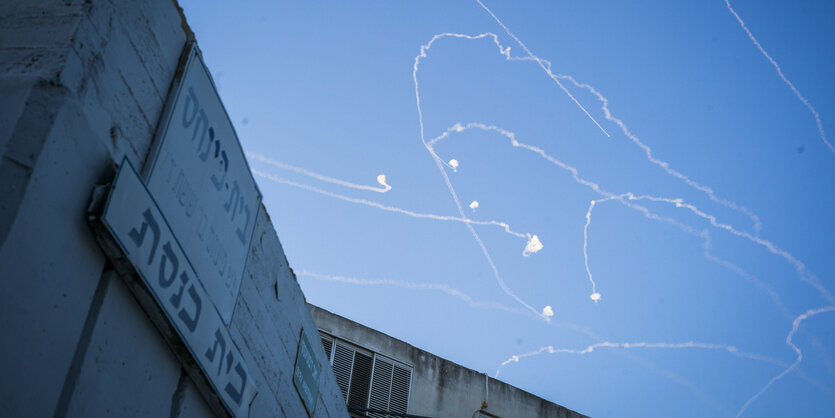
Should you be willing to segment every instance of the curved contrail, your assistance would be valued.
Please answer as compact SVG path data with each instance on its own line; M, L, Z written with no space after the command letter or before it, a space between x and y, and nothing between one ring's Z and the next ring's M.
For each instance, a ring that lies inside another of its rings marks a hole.
M477 129L489 132L496 132L509 140L512 146L533 152L555 165L569 172L575 182L588 188L602 196L596 203L611 200L615 200L642 213L648 218L663 221L679 228L686 232L704 239L704 234L673 220L655 215L643 206L633 204L634 201L643 200L673 205L677 208L684 209L709 223L713 227L727 232L735 236L749 241L784 259L795 268L799 278L813 286L819 293L831 303L835 303L835 299L832 295L813 273L809 271L804 263L772 242L746 232L741 231L728 224L720 222L714 215L705 212L680 198L672 198L643 195L636 195L630 192L618 194L605 190L595 183L581 176L578 169L550 155L540 148L520 142L514 133L499 127L476 122L466 124L456 123L441 134L427 142L427 148L436 160L445 165L435 151L434 146L440 141L451 137L453 133L458 133L471 129ZM593 287L591 300L597 300L601 297L596 291L596 285L587 264L587 272ZM593 202L586 216L587 220L584 230L584 250L587 245L587 232L590 222L590 212L594 205ZM729 268L729 263L706 253L707 259ZM743 275L749 282L750 276ZM738 273L740 269L730 268ZM587 261L587 252L583 252Z
M388 279L389 278L375 279L369 279L338 275L332 275L316 273L302 269L293 271L298 276L307 277L318 280L346 283L365 286L376 286L383 285L399 287L411 290L424 290L439 291L456 298L464 302L469 306L473 308L481 308L498 310L512 313L528 315L528 311L523 311L516 309L494 302L487 302L477 301L467 294L459 290L450 287L444 284L434 283L419 283Z
M334 178L327 176L302 168L271 159L261 154L250 152L244 152L248 158L262 162L273 166L279 168L288 170L311 177L316 179L345 187L361 190L371 191L380 193L384 193L390 190L391 186L387 184L385 175L381 174L377 177L377 181L384 187L377 187L357 184Z
M433 36L429 43L421 46L419 54L414 58L413 75L413 80L415 88L415 95L419 121L420 137L422 143L430 153L443 178L452 198L461 217L465 219L464 209L444 167L445 165L427 142L425 135L425 126L423 120L423 114L420 101L419 84L417 76L421 59L427 57L426 52L436 40L446 37L452 37L468 39L479 39L491 37L499 49L501 54L509 58L509 48L505 48L499 43L498 38L495 34L488 33L475 36L450 33L446 33ZM471 224L467 223L466 226L481 250L493 273L496 281L504 292L527 309L547 322L551 320L546 311L540 312L514 293L506 284L502 278L489 252L480 237Z
M568 90L551 71L550 64L547 60L544 60L535 55L498 17L480 0L476 0L482 8L490 14L494 19L515 42L524 50L527 55L527 59L534 60L559 87L586 115L608 138L610 135L590 114ZM509 57L509 46L507 49Z
M835 153L835 147L827 140L819 114L816 110L787 77L783 74L782 70L775 60L768 54L745 24L741 18L731 5L729 0L725 0L725 4L730 12L736 19L749 38L761 53L771 64L775 69L778 75L781 79L793 92L796 96L806 107L814 117L819 133L821 139L834 155Z
M786 338L786 343L796 354L796 360L779 374L774 377L754 395L746 401L736 415L737 418L741 416L750 405L755 401L776 382L781 379L799 365L803 358L802 352L792 341L793 336L798 330L800 323L806 319L813 316L828 312L835 311L835 305L815 309L811 309L795 318L792 324L792 328Z
M669 349L684 349L693 348L698 349L719 350L727 352L734 356L768 363L780 366L785 366L785 363L767 356L758 354L739 351L737 347L729 345L715 344L690 341L680 343L650 342L612 342L607 341L593 344L581 349L555 348L552 346L545 346L537 350L526 353L518 354L513 355L502 363L497 370L494 377L498 378L501 368L512 362L518 362L523 358L539 355L544 353L553 354L569 354L582 355L589 354L600 348L609 348L632 349L640 348Z
M331 192L311 186L278 177L268 173L252 169L253 174L274 182L287 185L345 201L372 207L389 212L398 213L415 218L429 219L441 221L448 221L464 223L470 225L495 226L501 227L505 232L516 237L523 238L530 240L533 235L513 231L507 223L496 221L480 221L474 220L464 217L458 217L414 212L394 206L389 206L367 200L350 197Z
M612 114L609 108L609 99L592 86L586 83L580 83L570 75L560 74L555 77L567 80L577 87L588 91L598 99L602 104L601 109L604 113L604 118L617 125L628 139L645 153L647 160L659 167L668 174L682 181L689 186L702 192L707 195L710 200L747 216L752 221L754 230L754 235L759 236L762 228L762 224L759 216L746 207L718 196L712 188L703 185L680 172L670 167L670 163L654 156L652 149L638 138L635 134L631 132L623 121Z

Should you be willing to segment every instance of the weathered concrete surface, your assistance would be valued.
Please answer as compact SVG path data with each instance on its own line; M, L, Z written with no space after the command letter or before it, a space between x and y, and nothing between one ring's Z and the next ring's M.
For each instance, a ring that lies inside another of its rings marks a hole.
M583 418L583 415L505 383L412 346L404 342L313 305L308 304L318 327L324 332L414 367L413 372L408 414L441 418L472 417L480 410L483 401L488 400L488 407L484 411L499 417L510 418Z
M0 237L0 321L4 334L0 341L0 400L4 416L205 416L211 414L202 397L122 280L109 266L86 223L86 211L93 185L109 180L125 155L138 168L144 164L182 51L190 31L175 1L39 0L16 1L0 0ZM251 406L251 416L307 416L292 382L292 371L301 329L315 341L316 328L265 209L261 206L241 293L230 330L242 350L259 392ZM330 368L323 367L316 417L348 416ZM321 365L328 363L322 349L315 352Z

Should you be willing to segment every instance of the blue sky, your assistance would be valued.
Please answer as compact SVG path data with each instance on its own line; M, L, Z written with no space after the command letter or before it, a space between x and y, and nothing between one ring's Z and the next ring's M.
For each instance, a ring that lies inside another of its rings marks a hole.
M808 311L832 306L835 238L835 154L825 142L835 140L834 3L825 1L734 1L733 9L811 108L806 106L752 41L723 0L675 2L555 1L485 1L495 18L476 1L239 2L181 1L256 176L268 211L308 301L491 376L501 367L499 379L590 416L770 416L791 409L796 416L828 416L835 408L835 312ZM522 250L535 234L543 249L524 257ZM415 59L435 36L446 32L480 38L441 36L424 51L415 74ZM595 304L584 255L584 230L588 265L601 299ZM427 148L422 142L415 79L425 141L450 133ZM531 55L501 27L503 23L529 50ZM586 228L590 201L608 198L595 204ZM388 192L376 179L384 173ZM819 114L822 136L811 109Z

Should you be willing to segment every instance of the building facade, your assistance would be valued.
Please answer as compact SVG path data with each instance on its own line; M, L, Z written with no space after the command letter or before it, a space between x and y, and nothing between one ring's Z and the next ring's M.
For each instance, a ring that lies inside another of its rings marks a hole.
M550 418L581 418L583 415L478 372L439 357L404 342L313 305L308 304L318 329L327 357L333 368L337 383L353 417L361 417L365 413L376 418L404 416L443 418L470 417L510 418L525 417Z
M182 76L184 55L193 36L176 1L36 0L19 1L1 0L0 5L0 322L4 334L0 341L0 409L4 417L89 417L112 416L194 417L236 415L258 417L348 417L345 404L319 340L317 330L265 208L261 204L240 211L250 242L240 258L239 286L230 286L226 309L204 289L218 286L211 275L186 273L189 245L182 235L165 238L166 228L178 229L170 213L147 212L154 222L137 222L129 241L141 242L155 270L129 263L132 255L102 244L107 233L92 227L103 216L97 201L116 192L112 185L117 172L129 179L128 165L142 173L153 156L159 122L165 119L168 98ZM142 271L160 272L159 286L170 293L156 299L148 291L154 280L143 283ZM208 334L210 341L189 339L210 320L215 320ZM128 205L111 211L118 218L133 209ZM205 186L184 173L196 193ZM207 115L203 126L224 122ZM141 187L133 189L128 197L141 196ZM237 240L217 232L218 240ZM212 243L210 255L222 254ZM227 158L219 149L212 158ZM230 408L228 398L240 405Z
M185 275L187 264L198 264L172 213L163 208L145 211L126 236L139 246L128 251L104 222L121 180L133 174L137 194L150 182L147 173L159 154L160 129L177 108L172 94L182 88L195 40L176 1L37 0L19 1L0 0L0 320L4 334L0 341L0 403L3 417L167 416L340 417L354 416L509 417L581 417L572 411L306 303L265 208L259 202L247 212L247 245L242 257L240 280L223 300L212 296L213 278L196 268ZM199 125L214 140L210 126L219 127L211 114L197 123L197 96L212 93L210 87L185 96L182 124L192 120L190 140L197 145ZM189 197L203 187L185 169L172 188L187 217L199 210ZM217 315L206 346L194 345L187 332L197 333L210 316ZM204 248L214 257L222 253L213 242L244 238L209 228L218 237ZM215 158L228 168L232 159L217 145L213 157L201 151L195 158ZM227 395L231 393L241 406L230 408ZM136 262L136 253L147 257L147 266ZM114 212L117 218L132 208L128 205ZM152 200L160 197L146 190Z

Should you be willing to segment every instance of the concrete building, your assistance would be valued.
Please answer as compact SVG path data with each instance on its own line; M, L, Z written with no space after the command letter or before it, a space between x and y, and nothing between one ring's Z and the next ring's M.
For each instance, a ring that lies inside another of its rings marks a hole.
M348 417L347 405L435 417L578 417L576 413L320 309L307 305L253 181L246 207L244 185L252 180L245 159L234 160L241 149L207 72L177 1L37 0L0 0L0 322L4 334L0 342L0 408L6 417L172 416ZM211 205L199 197L214 190L230 194L226 205ZM166 141L172 134L191 147L192 155L182 155ZM230 214L238 230L211 217L213 213ZM202 178L184 166L211 162ZM165 167L168 183L157 189L159 167ZM197 222L197 236L189 236L188 223ZM237 183L232 181L232 165L237 161ZM227 183L212 176L220 169ZM224 246L239 239L241 247Z
M170 113L167 100L184 80L183 53L189 51L190 29L175 0L118 1L96 0L1 0L0 5L0 320L3 336L0 340L0 409L4 417L100 417L104 416L187 417L237 415L259 417L343 417L349 416L302 293L290 269L267 212L261 204L240 211L250 243L240 252L236 286L218 287L212 275L187 273L183 253L197 269L200 249L175 231L174 238L151 244L151 259L160 269L160 283L175 289L163 276L178 256L183 290L153 300L153 281L143 282L143 268L130 258L149 249L145 244L132 254L104 245L107 233L90 227L104 221L93 190L113 182L116 171L129 178L128 165L143 170L153 159L160 125ZM168 222L136 223L158 239L180 226L171 211L161 214ZM221 336L206 347L182 332L197 334L210 319L216 324L207 337ZM303 397L295 376L302 365L316 378ZM216 149L214 157L229 167L233 149ZM221 127L223 115L208 115L203 126ZM195 195L206 185L187 175ZM132 209L129 205L111 210L120 217ZM226 288L228 295L217 299L210 290ZM177 315L168 302L184 306ZM109 203L120 188L109 188ZM225 254L211 244L211 255ZM217 232L223 241L237 239ZM234 257L231 252L221 260L225 264ZM195 94L212 95L211 87ZM217 366L206 368L208 358Z
M511 418L518 417L563 418L581 418L583 415L478 372L439 357L392 337L315 306L308 304L319 331L326 354L334 370L337 382L353 416L361 417L364 410L390 411L389 416L413 416L442 418L469 417ZM369 413L374 417L386 417L381 413Z

